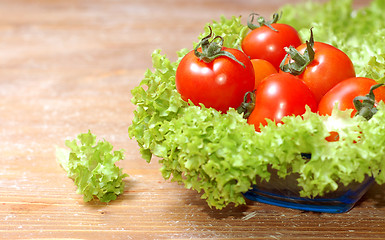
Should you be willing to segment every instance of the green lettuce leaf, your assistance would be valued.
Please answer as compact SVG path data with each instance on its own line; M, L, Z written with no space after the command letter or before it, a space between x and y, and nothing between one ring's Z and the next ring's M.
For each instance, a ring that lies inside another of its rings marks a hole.
M298 175L298 185L302 188L301 195L308 197L321 196L336 189L341 185L347 185L353 182L362 182L367 176L373 176L379 184L385 183L385 125L385 105L381 102L378 107L379 111L369 122L360 117L350 118L350 111L334 110L332 116L320 116L308 110L303 116L288 116L283 119L284 124L276 124L270 121L259 134L234 109L230 109L227 114L221 114L215 110L204 106L194 106L182 100L175 88L175 71L181 59L189 50L181 49L178 60L172 62L157 49L153 54L153 71L148 70L139 86L132 90L132 102L137 106L132 123L128 129L129 137L137 140L144 159L149 162L154 155L160 158L161 172L164 178L181 184L202 193L201 197L206 200L209 206L221 209L231 203L237 205L245 203L243 195L259 179L269 181L271 168L276 170L278 175L283 178L292 174ZM326 3L308 2L297 5L289 5L282 8L284 12L282 21L291 24L300 30L303 39L307 39L310 27L314 27L316 40L330 43L345 51L351 57L359 75L373 78L380 82L384 82L385 31L376 29L384 27L384 1L375 0L366 8L354 10L350 0L332 0ZM210 23L215 34L224 36L224 44L229 47L239 48L241 41L247 32L247 28L241 24L240 18L235 17L228 19L221 17L220 21ZM334 142L329 142L324 138L330 135L330 131L338 131L341 140ZM200 37L207 35L209 28L205 27ZM303 153L309 154L310 159L303 158Z
M175 74L178 64L181 59L188 51L187 49L183 49L178 53L180 57L176 62L172 63L170 61L165 55L161 55L159 50L154 51L152 55L154 72L147 70L144 78L139 85L131 91L133 96L131 100L138 107L134 112L134 117L128 129L128 133L131 138L135 137L140 147L143 158L150 162L152 155L152 150L164 141L164 133L160 132L159 129L162 124L178 116L180 110L188 105L186 102L181 99L180 94L176 91L175 82Z
M191 188L203 193L202 198L207 199L208 205L221 208L232 202L239 204L245 203L242 193L246 192L255 181L257 174L266 180L270 175L267 170L267 159L263 157L263 149L255 145L259 141L253 127L247 124L245 119L232 108L227 114L222 114L211 108L192 106L183 111L180 117L164 124L160 130L165 133L165 140L160 148L154 149L154 154L163 158L160 162L162 166L161 171L166 180L172 176L172 180L184 183L186 188Z
M364 150L368 142L362 140L370 137L363 128L364 126L378 129L377 126L371 125L361 117L350 118L351 110L345 111L341 111L334 109L332 116L321 116L308 110L304 115L295 117L291 116L283 118L284 124L275 125L272 121L262 132L263 141L266 145L264 150L274 152L277 161L271 162L273 168L278 170L278 175L283 178L290 174L299 173L298 186L302 187L301 195L305 197L312 197L321 196L331 191L337 190L340 183L346 185L352 182L361 182L368 176L373 176L373 170L378 171L374 165L372 169L369 168L377 156L362 156L368 152ZM330 142L325 139L329 135L331 131L339 132L340 140L335 142ZM312 157L309 159L304 159L300 153L308 153Z
M75 140L66 140L66 146L71 149L57 148L56 152L57 160L66 172L69 178L73 179L75 184L77 187L77 193L83 194L83 200L86 202L90 201L96 197L102 202L109 202L116 199L124 190L124 184L123 179L129 175L123 174L122 169L116 166L115 162L124 159L123 150L112 152L113 146L105 140L96 142L96 136L90 132L79 134Z

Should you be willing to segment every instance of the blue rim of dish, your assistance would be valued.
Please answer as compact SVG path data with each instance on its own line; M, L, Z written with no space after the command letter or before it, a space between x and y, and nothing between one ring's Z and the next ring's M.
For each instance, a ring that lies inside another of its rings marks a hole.
M244 194L245 197L250 200L268 204L283 207L306 211L320 212L331 213L341 213L346 212L352 209L357 201L363 196L374 181L374 178L369 177L356 188L357 189L352 190L348 190L337 197L326 197L308 198L291 196L287 196L266 191L261 190L256 186Z

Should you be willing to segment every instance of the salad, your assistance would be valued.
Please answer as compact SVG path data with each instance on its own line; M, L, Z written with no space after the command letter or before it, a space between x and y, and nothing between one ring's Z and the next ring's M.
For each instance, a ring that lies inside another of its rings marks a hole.
M271 174L267 169L274 169L281 179L293 173L298 175L297 183L301 189L300 196L313 198L336 190L340 184L347 185L353 182L362 182L367 177L374 177L378 184L385 184L385 103L381 101L376 102L374 114L368 118L353 115L353 109L340 110L336 104L324 114L320 114L312 106L312 102L318 104L322 102L321 95L302 104L299 112L286 114L276 121L268 119L262 124L259 119L255 125L249 121L252 115L240 114L232 103L226 108L218 106L209 107L209 99L191 100L191 97L184 97L178 82L178 68L192 50L182 49L178 53L179 58L173 63L157 49L152 53L153 70L147 70L139 86L132 90L132 102L137 106L132 123L128 128L129 138L135 138L139 145L142 156L149 163L154 155L160 158L162 176L197 191L210 207L221 209L230 204L238 205L245 204L244 193L251 189L258 179L269 181ZM344 53L351 61L355 76L346 75L345 78L368 78L380 84L385 82L385 2L381 0L374 0L368 6L357 10L353 9L351 0L331 0L326 3L316 3L308 2L297 5L285 5L278 11L283 13L279 19L280 23L289 25L298 31L300 39L306 40L311 45L313 36L315 40L314 49L317 55L316 42L322 42ZM220 45L225 48L236 49L229 51L236 59L246 36L252 31L237 17L228 18L222 17L217 21L209 22L199 37L199 42L192 44L192 49L202 53L204 44ZM305 53L313 55L304 42L306 50L300 50L299 46L286 49L287 64L292 63L290 51L296 50L306 58ZM233 60L232 68L245 69L241 76L249 76L247 70L250 66L246 59L240 63ZM272 75L289 74L280 71L289 67L279 68L273 66ZM258 98L259 85L257 91L241 99ZM298 79L307 66L296 73ZM258 109L257 102L249 110ZM253 92L253 87L248 87L245 91ZM254 86L265 82L258 83L254 77ZM275 21L266 24L274 27ZM343 70L336 62L338 70ZM187 78L185 73L179 76ZM222 36L216 39L211 36ZM208 100L207 105L201 102Z

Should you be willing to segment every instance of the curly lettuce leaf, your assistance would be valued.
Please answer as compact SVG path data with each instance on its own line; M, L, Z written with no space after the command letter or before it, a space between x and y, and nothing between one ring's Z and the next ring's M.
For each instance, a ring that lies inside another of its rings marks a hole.
M163 122L166 122L178 116L180 110L188 105L186 102L181 99L180 94L176 91L175 82L175 74L178 64L181 59L189 50L184 49L179 52L179 59L175 62L172 63L165 55L161 55L159 50L154 51L152 55L153 65L154 71L148 70L145 74L144 78L138 86L131 91L133 97L130 101L138 107L134 112L134 117L131 124L128 129L129 137L131 138L135 137L139 145L142 156L148 162L150 162L152 155L151 149L153 149L164 141L164 133L160 132L159 129Z
M360 151L361 147L360 144L353 144L353 142L358 142L361 137L361 124L365 123L362 117L350 118L350 111L340 111L336 109L331 116L321 116L308 110L304 115L295 117L291 116L283 118L283 124L277 125L271 122L263 129L262 134L266 147L266 151L275 151L276 161L271 163L273 168L278 170L278 176L283 178L290 174L299 173L298 186L302 187L301 195L305 197L312 197L321 196L326 193L337 189L339 183L347 184L354 181L362 182L366 175L371 175L371 171L358 171L363 164L368 165L367 159L357 158L356 151ZM330 142L325 139L330 133L330 131L337 131L340 136L340 140L335 142ZM309 154L310 159L303 158L302 153Z
M116 199L124 190L125 183L124 185L123 179L129 175L123 174L122 169L116 166L115 162L124 159L123 150L112 152L113 147L108 141L100 141L96 142L96 136L90 132L80 134L73 141L67 140L65 143L70 150L59 148L58 147L56 153L57 159L60 164L67 173L68 177L74 180L74 182L77 187L77 193L83 194L83 200L86 202L90 201L96 197L102 202L109 202Z
M342 112L336 109L330 117L322 117L308 110L303 116L288 116L283 119L284 124L276 124L270 121L258 134L234 109L225 114L221 114L213 109L202 106L194 106L182 100L175 88L175 72L179 62L188 50L184 49L179 52L179 60L172 62L157 49L153 54L153 71L148 70L139 86L132 90L132 101L137 107L133 121L128 130L129 136L137 140L144 158L149 162L153 154L160 158L161 171L164 178L179 182L186 187L202 192L202 198L207 200L209 206L220 209L231 203L237 205L246 203L242 195L256 183L256 178L268 181L270 177L268 169L274 168L282 179L291 174L298 175L298 186L302 187L301 196L316 197L337 189L340 184L347 185L353 182L361 182L368 176L376 177L377 183L385 183L385 130L383 124L385 116L385 107L383 103L378 104L379 111L369 122L359 117L351 118L349 111ZM350 0L332 0L326 3L316 3L308 2L301 5L284 7L283 20L299 28L303 38L307 38L310 27L315 27L317 40L330 43L344 50L352 59L360 76L372 77L380 82L384 80L384 41L377 41L385 36L383 31L376 31L377 27L367 26L371 19L376 22L383 18L377 8L384 9L383 3L377 0L365 9L353 10ZM247 32L247 28L240 23L239 18L226 19L222 16L220 21L211 23L215 34L225 36L225 46L239 48L241 40ZM340 140L335 142L325 141L331 130L340 134ZM200 37L207 35L208 31L206 27ZM310 159L303 158L303 153L309 154ZM357 16L366 19L361 24ZM376 36L377 40L370 39L369 35Z
M208 109L204 107L191 106L183 111L182 116L164 124L161 131L165 133L165 140L160 148L154 149L154 154L163 158L160 162L162 166L161 171L166 180L172 176L172 180L184 184L186 188L191 188L203 193L202 198L207 199L208 205L220 208L225 207L229 202L233 202L237 205L245 203L242 193L246 192L256 180L257 174L264 179L268 179L270 175L267 170L267 158L263 158L263 149L255 145L259 141L255 133L254 127L246 123L245 119L233 109L229 110L227 114L223 114L213 109Z

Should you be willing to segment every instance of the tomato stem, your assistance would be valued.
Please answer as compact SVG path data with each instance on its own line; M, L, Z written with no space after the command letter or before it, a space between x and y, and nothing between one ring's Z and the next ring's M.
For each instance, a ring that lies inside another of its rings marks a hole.
M354 116L362 116L366 119L368 120L372 118L374 114L378 111L376 107L377 102L376 102L374 93L373 91L378 88L384 85L384 84L380 83L382 84L378 84L371 86L369 93L365 96L358 96L354 98L353 102L355 109L356 107L357 112Z
M247 119L250 115L254 109L255 105L255 89L254 91L250 91L245 94L244 96L244 100L241 104L237 109L237 112L240 114L244 113L243 118Z
M194 55L204 62L208 63L221 56L224 56L229 58L235 61L241 65L241 66L246 67L243 63L236 59L234 55L229 52L223 50L223 41L224 41L223 37L219 36L215 36L210 42L210 39L214 36L213 33L212 28L209 26L210 33L201 40L198 44L194 50ZM201 47L201 52L197 50Z
M280 16L278 13L274 13L273 16L272 20L268 21L263 17L256 13L252 13L249 15L249 19L247 23L248 27L252 30L263 26L267 26L268 27L274 31L279 32L270 24L276 23L281 18L282 14L282 12ZM256 16L260 16L257 19L257 24L253 24L255 15Z
M310 30L310 38L306 43L306 49L304 53L302 54L295 48L293 46L287 47L284 48L287 53L282 61L280 65L280 68L282 71L290 73L294 75L300 75L305 69L314 59L315 52L313 48L314 48L314 38L312 28ZM291 59L287 60L289 56Z

